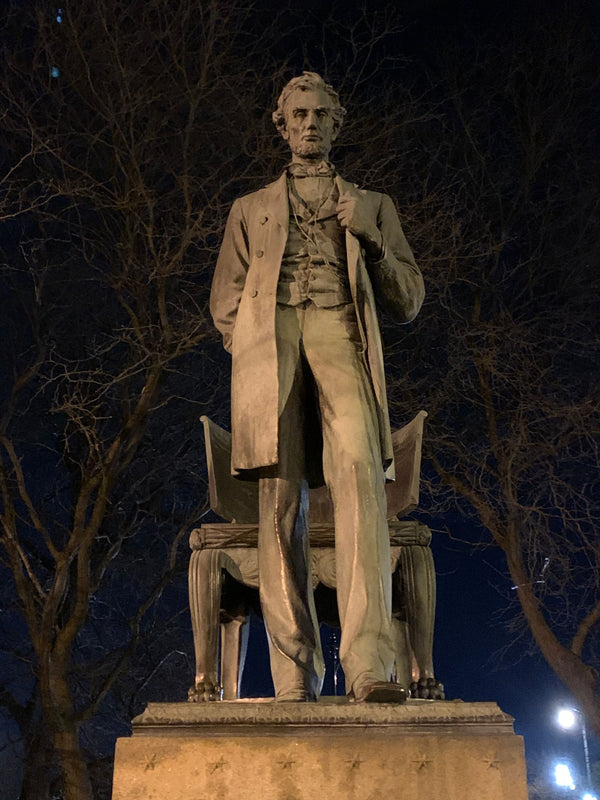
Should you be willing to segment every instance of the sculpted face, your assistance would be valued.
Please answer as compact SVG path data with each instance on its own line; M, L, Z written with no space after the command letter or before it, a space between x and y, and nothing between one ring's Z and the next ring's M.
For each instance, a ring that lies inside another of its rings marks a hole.
M286 128L282 132L283 137L289 143L293 156L293 160L300 161L313 161L327 158L337 134L336 124L331 114L331 98L323 90L309 90L295 89L286 100L284 109Z

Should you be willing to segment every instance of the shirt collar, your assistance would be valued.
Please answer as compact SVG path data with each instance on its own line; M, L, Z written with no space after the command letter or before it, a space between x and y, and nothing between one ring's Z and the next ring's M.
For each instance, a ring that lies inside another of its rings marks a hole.
M323 160L319 164L313 165L306 165L295 162L290 163L287 168L288 175L297 179L307 177L333 177L335 174L335 167L331 162Z

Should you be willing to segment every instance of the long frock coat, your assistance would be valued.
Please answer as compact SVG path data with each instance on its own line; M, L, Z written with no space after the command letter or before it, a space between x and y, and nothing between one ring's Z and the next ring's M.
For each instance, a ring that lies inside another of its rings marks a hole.
M276 296L280 267L288 235L289 205L286 173L261 190L235 200L230 212L212 283L210 308L216 328L222 333L224 346L232 355L231 401L232 447L232 473L242 478L255 478L257 468L275 465L278 460L278 357L275 330ZM403 233L392 199L384 194L359 189L372 205L385 245L384 258L368 264L358 238L346 230L347 265L350 287L377 406L382 459L388 478L393 478L392 445L387 403L381 340L374 298L400 323L410 322L418 313L424 298L423 278ZM357 190L355 186L335 176L339 195ZM321 453L309 453L307 457L320 463Z

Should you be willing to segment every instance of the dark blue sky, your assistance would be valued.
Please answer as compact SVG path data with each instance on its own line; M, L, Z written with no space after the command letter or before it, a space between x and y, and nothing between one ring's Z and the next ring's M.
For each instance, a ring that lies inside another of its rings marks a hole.
M477 531L460 531L461 520L457 517L439 521L440 531L434 533L433 548L436 565L438 594L434 659L437 677L444 682L448 698L469 701L494 701L515 718L515 731L525 737L529 765L536 771L544 769L556 758L570 758L577 767L582 768L582 749L579 734L560 731L555 723L555 710L561 702L570 702L567 693L526 637L515 643L509 630L511 590L501 554L493 550L475 550L468 544L453 539L443 530L446 525L456 539L477 540ZM505 26L517 23L519 18L544 19L554 10L566 4L549 0L544 2L484 0L475 3L470 0L398 0L396 5L406 17L406 31L399 39L399 54L413 60L418 72L435 61L437 49L450 43L470 47L477 43L478 37L489 42L490 31L497 29L497 41L501 45ZM268 689L268 668L266 644L260 624L254 623L246 675L245 688L254 695ZM332 7L342 8L341 4L324 3L320 0L305 1L299 4L322 16ZM597 3L572 3L573 12L591 15L590 20L597 20ZM7 800L15 795L4 780L0 785L0 799ZM590 737L593 758L600 758L599 743ZM369 9L382 9L390 4L379 0L368 3ZM0 741L0 773L3 753Z

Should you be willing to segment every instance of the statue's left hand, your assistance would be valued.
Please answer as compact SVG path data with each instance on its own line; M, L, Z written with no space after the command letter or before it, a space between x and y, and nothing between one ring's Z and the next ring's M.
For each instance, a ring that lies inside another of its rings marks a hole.
M370 238L378 235L376 219L372 206L367 199L366 193L356 189L352 189L340 196L337 207L337 213L338 219L341 225L349 230L353 234L360 237L366 236Z
M381 249L383 242L381 233L377 226L376 216L372 206L367 197L366 192L355 189L351 189L340 197L337 207L337 217L342 226L361 239L364 245L371 249Z

